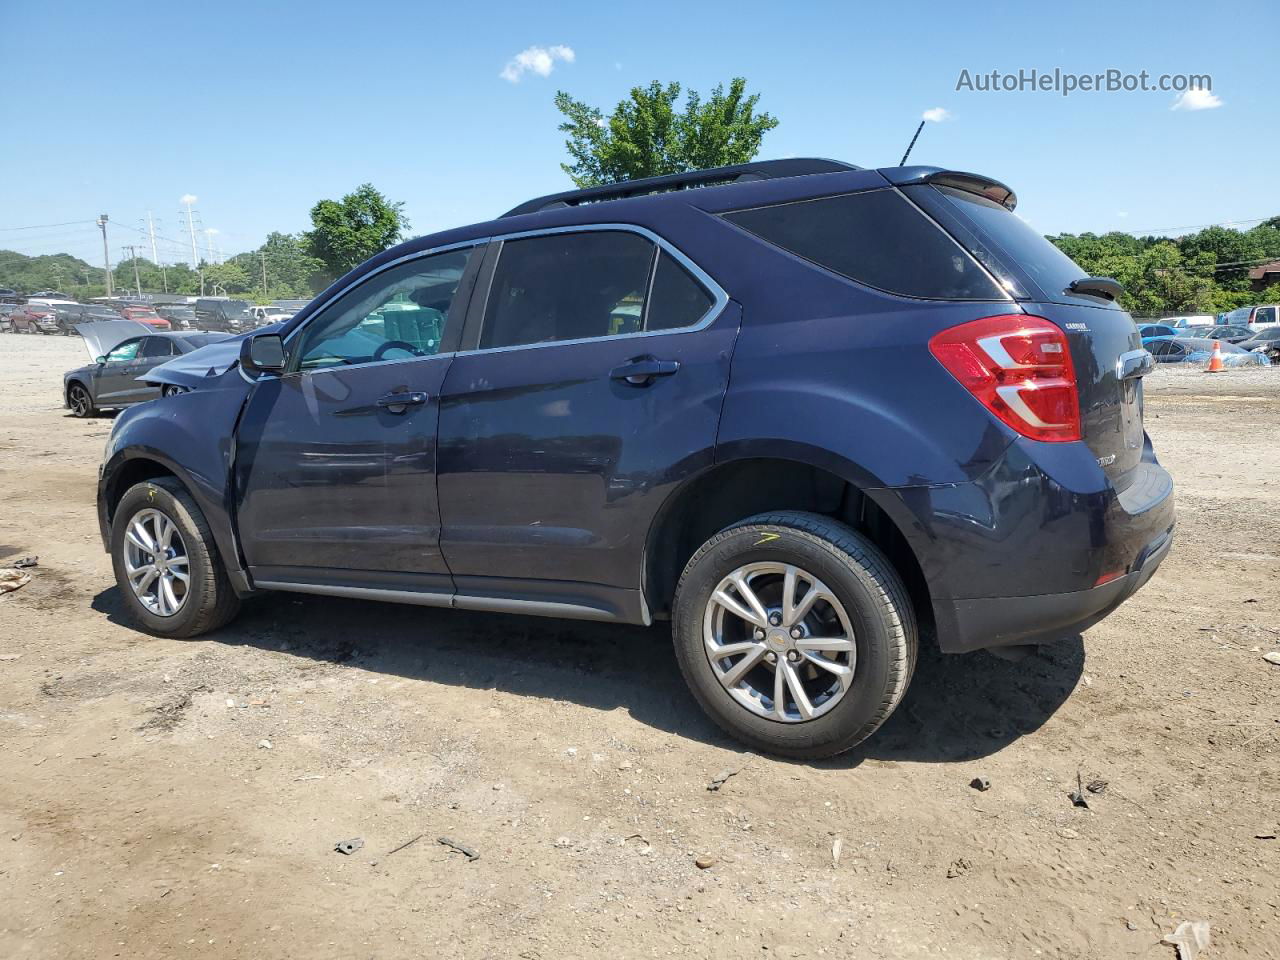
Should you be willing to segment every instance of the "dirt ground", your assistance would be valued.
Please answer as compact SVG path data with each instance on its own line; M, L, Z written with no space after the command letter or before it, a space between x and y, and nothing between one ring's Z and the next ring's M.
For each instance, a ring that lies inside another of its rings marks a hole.
M153 640L128 626L94 522L94 478L111 419L72 420L60 406L61 372L84 361L79 340L0 335L0 568L22 554L40 556L30 584L0 598L0 957L404 958L743 957L1173 958L1161 937L1186 918L1210 921L1213 941L1204 958L1280 958L1280 670L1261 655L1280 648L1280 511L1275 510L1280 453L1280 369L1223 374L1162 370L1148 378L1147 427L1177 482L1179 529L1175 549L1150 584L1108 621L1017 664L987 656L925 656L904 705L865 747L828 763L788 763L743 752L701 715L680 681L665 631L274 594L251 603L232 626L199 641ZM1067 798L1079 777L1108 783L1080 809ZM442 836L480 853L474 861L436 841ZM707 784L724 769L738 770L716 793ZM355 837L364 845L348 856L333 847Z

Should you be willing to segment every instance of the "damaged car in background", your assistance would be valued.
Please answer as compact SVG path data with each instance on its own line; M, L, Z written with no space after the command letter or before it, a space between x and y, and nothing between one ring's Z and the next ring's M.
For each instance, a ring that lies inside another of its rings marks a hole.
M87 418L104 409L121 408L153 399L162 394L162 386L141 381L139 377L157 366L227 338L227 334L195 332L157 332L147 324L131 319L77 324L75 329L81 336L91 362L87 365L64 373L63 403L76 417Z

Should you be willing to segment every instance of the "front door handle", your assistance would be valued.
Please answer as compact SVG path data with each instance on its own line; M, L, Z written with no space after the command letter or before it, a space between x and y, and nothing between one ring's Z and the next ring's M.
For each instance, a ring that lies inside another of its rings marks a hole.
M377 406L385 409L394 414L400 414L405 412L409 406L419 406L425 404L428 398L428 394L424 392L394 392L381 397L377 402Z
M632 385L640 386L649 384L655 377L670 376L678 371L680 364L673 360L660 360L647 356L633 359L612 369L609 376L614 380L623 380Z

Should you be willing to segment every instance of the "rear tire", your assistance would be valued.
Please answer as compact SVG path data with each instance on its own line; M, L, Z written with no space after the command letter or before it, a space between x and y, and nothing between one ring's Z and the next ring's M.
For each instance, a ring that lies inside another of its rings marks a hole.
M211 532L202 512L180 482L171 477L162 477L132 486L122 497L114 513L111 528L111 556L118 586L131 616L146 632L165 637L193 637L223 626L238 613L240 602L231 586ZM139 553L157 557L161 550L138 551L135 522L143 524L143 541L167 520L177 532L171 541L186 559L182 565L186 578L175 609L165 613L166 601L149 602L150 585L139 592L133 585L146 577L139 577L139 569L146 569L146 558Z
M757 515L727 528L708 540L688 562L677 587L673 618L673 638L679 667L699 704L726 732L757 750L796 759L818 759L847 751L871 735L885 722L904 696L916 665L918 641L915 613L901 579L880 549L850 527L822 515L788 511ZM753 607L739 585L759 603ZM785 600L788 582L793 596ZM743 619L735 609L753 616Z

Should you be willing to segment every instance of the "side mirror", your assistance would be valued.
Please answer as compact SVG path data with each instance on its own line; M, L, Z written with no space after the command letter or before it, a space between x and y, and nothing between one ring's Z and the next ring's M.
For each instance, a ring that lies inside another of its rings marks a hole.
M248 337L241 342L240 363L242 368L249 373L277 373L283 371L286 361L282 338L276 334L262 334Z
M106 356L99 356L94 359L97 364L106 364Z

